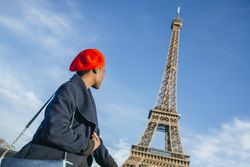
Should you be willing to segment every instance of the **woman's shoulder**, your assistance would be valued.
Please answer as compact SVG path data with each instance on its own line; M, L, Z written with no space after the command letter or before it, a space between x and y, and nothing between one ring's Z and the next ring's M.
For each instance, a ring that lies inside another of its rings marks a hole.
M57 93L58 94L64 93L69 94L71 94L75 96L80 94L80 90L78 86L69 81L68 81L64 83L58 88Z

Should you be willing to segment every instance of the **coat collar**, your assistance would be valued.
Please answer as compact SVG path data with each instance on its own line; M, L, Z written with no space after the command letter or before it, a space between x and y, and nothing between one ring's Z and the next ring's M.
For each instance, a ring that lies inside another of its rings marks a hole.
M90 90L89 88L88 90L85 84L81 78L78 74L76 74L70 79L70 83L71 82L79 87L82 91L82 97L79 97L79 99L82 99L79 103L78 109L81 115L90 122L91 122L97 126L98 126L98 122L97 117L96 108L95 104L94 99ZM82 101L83 100L85 101Z
M74 74L72 78L70 78L71 83L72 82L81 88L81 90L86 91L88 90L85 84L81 78L78 74L75 74L75 76Z

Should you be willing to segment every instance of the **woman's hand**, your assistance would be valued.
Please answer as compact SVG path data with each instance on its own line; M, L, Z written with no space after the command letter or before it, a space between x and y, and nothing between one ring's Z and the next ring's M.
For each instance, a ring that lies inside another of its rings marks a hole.
M94 141L95 145L93 151L94 151L99 147L101 143L99 138L97 134L94 132L92 136L92 141Z

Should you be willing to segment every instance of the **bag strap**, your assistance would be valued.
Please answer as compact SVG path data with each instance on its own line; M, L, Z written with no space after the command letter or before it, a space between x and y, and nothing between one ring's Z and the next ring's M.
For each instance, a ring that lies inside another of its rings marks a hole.
M25 127L20 133L17 137L12 143L12 144L9 145L5 151L1 156L1 158L4 158L7 153L11 148L11 147L15 145L15 144L21 137L29 127L34 121L41 112L47 105L51 100L54 96L56 92L47 100L47 101L35 115L28 123Z

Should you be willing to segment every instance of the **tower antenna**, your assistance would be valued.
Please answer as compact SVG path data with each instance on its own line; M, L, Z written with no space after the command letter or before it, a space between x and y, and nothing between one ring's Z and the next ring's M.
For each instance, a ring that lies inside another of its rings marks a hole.
M180 18L180 6L178 6L177 11L177 18Z

